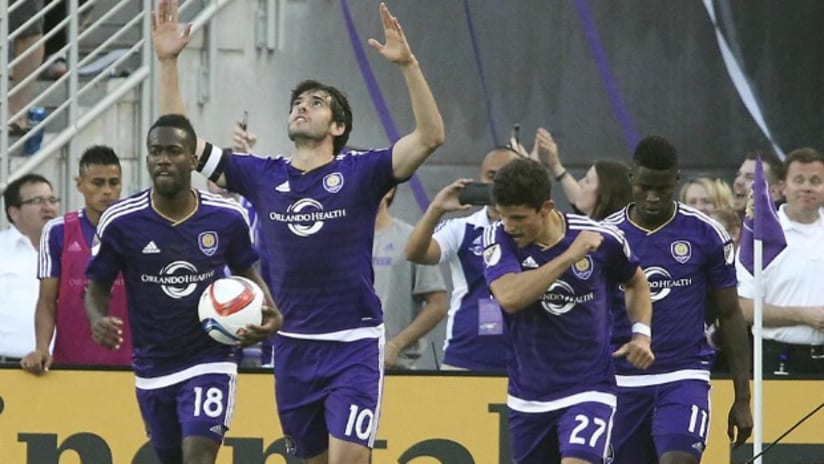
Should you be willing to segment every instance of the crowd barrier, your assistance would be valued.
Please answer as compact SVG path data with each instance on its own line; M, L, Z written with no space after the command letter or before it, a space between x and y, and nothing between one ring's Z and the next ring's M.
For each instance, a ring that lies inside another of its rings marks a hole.
M55 369L40 379L18 369L4 368L0 370L0 463L29 464L155 464L154 459L146 438L134 396L134 380L131 371ZM508 440L504 422L506 378L436 373L387 375L381 423L372 463L429 464L486 464L509 463ZM237 409L218 460L220 464L293 464L299 461L286 455L274 404L273 377L268 371L242 372L239 377ZM773 440L824 400L824 380L767 380L765 384L765 442ZM764 463L824 463L824 411L820 411L783 440L781 446L769 451ZM714 464L733 462L726 434L727 411L733 394L729 380L714 380L712 394L713 415L710 427L709 445L703 463Z

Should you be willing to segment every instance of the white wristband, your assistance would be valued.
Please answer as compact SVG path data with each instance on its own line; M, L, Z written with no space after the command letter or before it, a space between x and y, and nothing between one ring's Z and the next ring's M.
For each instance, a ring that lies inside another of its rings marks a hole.
M644 335L651 338L651 330L650 326L641 322L637 322L632 325L632 333L637 334Z

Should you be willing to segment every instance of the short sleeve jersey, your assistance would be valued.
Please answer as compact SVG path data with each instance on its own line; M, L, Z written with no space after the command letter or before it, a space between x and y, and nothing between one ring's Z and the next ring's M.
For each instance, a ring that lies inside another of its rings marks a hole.
M379 326L382 322L381 305L373 287L372 249L375 219L380 201L385 193L397 183L392 173L392 147L384 149L341 153L325 165L307 172L296 169L286 157L266 158L237 154L230 155L225 172L228 189L239 193L251 201L258 214L260 229L268 253L269 281L274 299L284 317L284 325L279 334L296 337L338 333L352 329Z
M600 247L574 264L549 286L539 300L513 314L506 315L512 348L511 360L508 367L509 383L509 395L524 401L544 402L562 400L570 396L593 391L613 393L615 384L609 339L610 307L612 292L610 282L624 282L630 280L638 268L638 263L625 240L618 230L580 215L564 214L565 233L559 243L549 247L534 243L519 249L499 221L487 229L484 238L485 277L489 284L508 273L518 273L536 269L561 255L581 232L587 230L600 233L604 239Z
M649 283L653 307L651 348L657 359L649 369L640 371L623 359L616 361L616 369L620 375L654 374L683 369L709 369L713 353L705 338L705 314L708 290L735 287L734 247L731 238L721 225L696 209L677 202L672 220L654 230L646 230L629 220L630 206L608 217L606 221L618 227L624 234L638 257ZM631 328L624 307L624 294L619 287L616 292L613 343L617 346L631 339Z
M92 247L93 257L87 269L87 276L93 281L110 282L122 271L126 288L130 326L132 330L135 374L139 377L154 377L176 372L200 363L233 360L235 348L215 341L208 336L199 321L197 308L200 295L211 282L225 275L225 266L235 271L250 269L258 257L252 246L248 218L242 207L231 201L202 191L196 191L198 204L193 214L183 220L174 222L158 213L152 206L150 189L124 199L108 208L102 216L98 226L98 242Z

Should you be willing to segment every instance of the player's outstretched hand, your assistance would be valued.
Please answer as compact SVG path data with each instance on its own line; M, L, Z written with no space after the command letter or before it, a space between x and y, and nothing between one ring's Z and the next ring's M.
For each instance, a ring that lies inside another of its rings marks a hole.
M397 18L393 16L383 1L379 7L379 11L384 29L385 43L382 44L373 38L368 39L368 44L382 55L386 59L398 65L407 65L415 62L415 59L403 30Z
M642 335L636 335L628 342L623 345L612 354L613 358L618 358L625 357L631 364L637 368L646 370L654 361L654 355L650 347L650 338Z
M123 341L123 334L122 329L123 325L123 321L116 317L108 316L97 319L92 325L92 338L94 342L108 349L113 350L119 349Z
M742 446L751 435L753 427L753 420L750 409L748 400L735 400L728 414L728 427L727 432L729 439L733 442L735 447ZM735 433L736 428L738 433Z
M178 4L177 0L160 0L157 11L152 13L152 40L157 58L161 61L171 59L175 59L188 43L191 33L192 25L188 24L181 35L178 29Z
M268 338L276 333L283 326L283 318L281 314L277 309L270 306L265 302L262 308L263 316L263 321L261 325L250 324L246 326L245 331L239 334L241 339L238 343L242 346L249 346Z
M49 371L53 361L52 356L47 351L45 352L38 350L34 350L25 356L20 363L21 367L26 371L36 375L41 375Z

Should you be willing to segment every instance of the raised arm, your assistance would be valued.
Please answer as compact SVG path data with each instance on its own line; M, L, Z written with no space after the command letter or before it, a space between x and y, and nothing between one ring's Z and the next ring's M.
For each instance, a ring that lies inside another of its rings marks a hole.
M369 39L368 43L386 59L398 65L403 75L409 95L415 122L415 130L396 141L393 151L393 174L398 179L408 179L434 150L444 142L445 136L444 124L431 91L420 68L418 61L412 52L400 23L391 13L384 3L380 4L380 14L384 29L385 43L382 44L375 39Z
M186 114L185 106L180 91L177 59L179 55L189 42L192 27L191 23L185 26L182 33L179 31L178 16L178 0L160 0L157 11L152 13L152 37L154 48L158 61L158 107L160 115L171 114ZM198 138L195 153L200 158L206 144L205 140ZM215 182L221 186L226 186L222 176Z
M458 193L471 179L462 178L457 180L440 191L433 199L421 218L415 225L406 244L405 251L406 259L418 264L437 264L440 260L442 251L438 242L433 237L435 228L445 212L460 211L470 209L470 205L461 205L458 200Z
M734 388L734 401L728 416L728 435L731 440L735 440L736 446L743 444L752 432L753 422L749 405L750 398L749 375L749 365L750 353L747 332L747 325L739 305L737 294L735 287L710 290L709 295L712 304L718 311L719 330L722 346L727 356ZM734 430L738 430L737 437Z
M550 171L555 182L559 182L569 203L577 207L577 203L581 194L581 188L577 181L567 170L563 165L561 161L557 144L548 130L541 127L536 132L535 140L530 157L544 164Z

